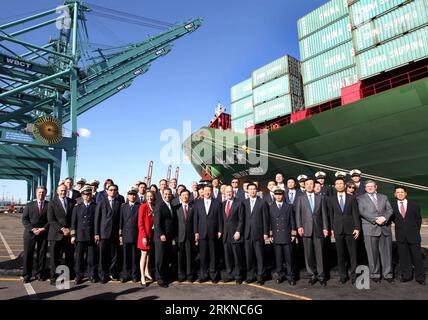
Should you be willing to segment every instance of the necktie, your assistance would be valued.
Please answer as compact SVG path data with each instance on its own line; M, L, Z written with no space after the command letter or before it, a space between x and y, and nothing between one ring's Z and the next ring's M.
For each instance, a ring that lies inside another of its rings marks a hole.
M230 210L230 205L231 207L230 202L230 200L227 201L226 210L226 214L227 218L229 218Z
M344 206L343 195L340 195L340 197L339 204L342 211L343 213L344 209Z
M64 211L66 211L66 207L65 198L64 198L62 199L61 200L61 201Z
M111 209L113 209L113 200L111 200L113 199L109 200Z
M140 203L143 203L144 201L144 197L142 196L140 196Z
M39 215L43 214L42 213L43 207L43 202L39 202L38 207L39 211Z
M187 214L188 212L187 205L184 205L184 209L183 207L184 211L184 216L187 221Z
M254 205L254 201L255 200L251 199L251 213L253 211Z
M172 211L171 206L169 202L167 202L167 206L170 212L170 213L172 217Z
M374 195L376 194L370 194L370 197L377 211L378 215L380 214L379 211L377 200L376 196Z
M292 192L289 193L289 197L290 203L292 203L293 205L294 201L294 193Z
M400 212L403 218L404 219L406 215L406 211L404 206L404 202L402 200L400 203Z
M278 204L278 208L280 211L282 207L282 203L278 203L277 206Z
M313 211L314 213L314 203L312 195L312 193L309 193L309 200L312 213Z

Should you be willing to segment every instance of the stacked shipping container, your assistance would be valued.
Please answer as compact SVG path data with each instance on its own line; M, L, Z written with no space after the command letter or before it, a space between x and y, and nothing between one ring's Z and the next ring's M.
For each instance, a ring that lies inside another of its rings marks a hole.
M290 56L286 55L256 70L252 74L252 78L244 81L236 85L231 88L231 97L232 129L237 132L244 132L247 127L279 117L289 114L293 111L300 110L303 106L303 95L301 77L300 62L296 59Z

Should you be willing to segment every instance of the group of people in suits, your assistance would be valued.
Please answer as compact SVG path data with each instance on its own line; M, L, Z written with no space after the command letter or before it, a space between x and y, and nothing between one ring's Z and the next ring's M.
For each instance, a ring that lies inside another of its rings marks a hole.
M55 285L62 256L76 284L82 283L86 271L89 281L107 283L110 279L138 282L145 288L155 277L159 286L166 288L175 276L180 281L195 281L198 272L200 282L234 281L238 284L256 282L263 286L266 277L265 244L272 244L275 262L272 278L277 284L287 280L290 285L296 285L296 259L298 252L303 254L310 285L327 283L326 247L330 239L334 237L341 284L351 280L354 285L356 279L358 240L363 237L371 279L378 283L381 278L393 283L391 222L395 223L402 281L409 281L414 277L418 283L425 284L425 274L421 251L420 229L422 221L419 205L407 200L407 189L401 186L395 188L395 201L391 204L386 196L377 192L376 182L371 180L362 182L360 170L351 170L351 181L345 181L346 173L337 171L334 186L325 185L326 173L317 171L314 178L303 175L285 180L280 172L267 185L267 193L260 193L258 182L244 182L241 189L239 179L232 179L231 184L220 184L218 178L202 185L194 182L189 190L174 179L168 182L163 178L157 186L138 181L127 190L126 198L118 194L118 187L110 178L105 181L103 191L98 192L99 181L95 180L88 183L82 178L77 183L77 190L73 189L73 178L67 178L59 184L56 195L49 202L45 200L47 188L38 186L35 200L25 207L22 219L25 228L23 282L30 282L33 274L33 254L37 251L36 279L43 280L49 242L50 282ZM199 257L199 272L195 271L195 259ZM223 263L225 268L222 277L219 269Z

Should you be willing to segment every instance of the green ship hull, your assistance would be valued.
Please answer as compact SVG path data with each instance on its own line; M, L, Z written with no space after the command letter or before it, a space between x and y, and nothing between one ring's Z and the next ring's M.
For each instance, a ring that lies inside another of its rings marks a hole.
M368 174L424 186L428 186L428 78L427 78L318 114L267 133L268 152L349 170L356 168ZM227 163L212 164L215 156L223 155L227 150L221 150L208 139L200 140L201 132L212 134L220 134L229 139L238 139L246 135L204 127L191 135L184 144L185 151L198 173L208 164L213 175L228 183L232 177L239 177L243 180L260 181L264 187L268 179L273 179L276 172L282 172L287 176L296 176L303 173L310 174L317 172L318 168L269 157L267 171L262 175L252 175L249 164ZM425 217L428 217L428 192L416 189L408 188L409 198L421 204ZM393 197L393 183L379 183L379 191ZM212 161L201 161L201 149L212 150ZM260 139L260 136L250 136L250 139ZM333 172L328 172L330 179L334 176Z

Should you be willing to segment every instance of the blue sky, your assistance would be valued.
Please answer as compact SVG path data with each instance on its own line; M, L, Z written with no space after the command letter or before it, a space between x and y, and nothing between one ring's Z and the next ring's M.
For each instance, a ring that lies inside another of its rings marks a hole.
M197 17L203 17L204 23L197 31L176 41L171 52L153 63L149 72L135 80L132 86L78 117L78 127L90 129L91 137L80 139L76 177L101 180L112 177L119 185L121 193L138 178L143 179L147 172L148 160L154 160L153 182L166 176L167 164L161 162L160 153L166 142L160 140L160 133L167 128L178 130L182 136L183 121L191 121L193 131L210 122L216 105L219 101L230 111L230 86L250 77L251 71L287 53L298 58L297 19L323 4L326 0L221 0L211 1L191 0L173 1L159 0L155 1L141 0L91 0L90 3L169 22L180 22ZM91 41L102 44L119 45L145 40L148 34L155 35L160 31L89 15L88 25ZM9 1L4 3L0 12L0 23L10 21L9 17L45 10L60 5L62 1L46 0L32 1ZM26 183L6 180L0 180L0 199L4 190L6 196L26 199ZM200 178L191 165L180 163L179 183L187 184ZM48 32L32 33L35 41L45 41L49 36ZM61 177L67 176L64 169ZM173 164L173 173L177 164Z

